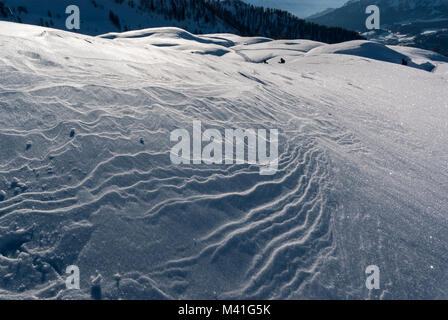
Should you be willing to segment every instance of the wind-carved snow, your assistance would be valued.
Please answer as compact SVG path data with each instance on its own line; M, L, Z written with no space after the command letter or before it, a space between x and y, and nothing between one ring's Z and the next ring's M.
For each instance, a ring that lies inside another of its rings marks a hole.
M196 36L174 27L92 37L44 28L1 22L0 27L0 251L0 297L5 298L90 298L90 276L103 275L102 298L153 299L178 298L447 298L447 207L448 70L445 58L417 49L399 49L361 41L331 46L306 40L274 41L264 38L243 38L228 34ZM257 165L175 165L170 162L170 132L180 128L191 130L194 119L201 121L204 129L280 129L278 172L272 176L261 176ZM365 267L374 264L381 269L381 290L368 291L365 286ZM66 266L79 265L81 276L81 290L65 289ZM436 68L431 73L418 68L427 62ZM401 66L403 56L411 63Z

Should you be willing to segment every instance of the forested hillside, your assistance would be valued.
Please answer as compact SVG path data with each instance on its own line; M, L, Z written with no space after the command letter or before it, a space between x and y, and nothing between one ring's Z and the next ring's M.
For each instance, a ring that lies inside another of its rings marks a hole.
M347 31L341 28L327 27L304 21L285 11L253 6L238 0L115 0L62 0L58 1L40 0L25 3L20 0L1 0L0 5L0 20L4 20L64 29L67 16L64 9L69 5L76 5L80 8L81 16L81 28L79 32L95 35L113 31L124 31L154 27L176 26L196 34L209 33L232 33L244 36L262 36L277 39L308 39L330 43L334 43L361 38L357 32Z

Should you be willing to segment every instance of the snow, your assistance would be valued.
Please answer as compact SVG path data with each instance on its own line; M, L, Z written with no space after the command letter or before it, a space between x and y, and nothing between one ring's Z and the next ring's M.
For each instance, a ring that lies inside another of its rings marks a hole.
M388 46L392 49L406 56L411 59L415 63L419 65L424 65L429 63L437 67L432 71L435 73L448 75L448 58L440 54L430 51L417 48L408 47L400 46Z
M315 54L319 55L326 54L345 54L357 56L391 63L400 64L405 60L408 64L408 66L421 69L428 71L433 71L435 67L430 61L426 60L425 63L420 64L416 64L412 57L401 53L400 52L382 44L370 41L362 40L354 41L332 45L322 46L312 50L307 54L311 55Z
M424 50L384 46L363 40L331 46L306 40L276 41L264 38L244 38L228 34L196 36L177 28L161 28L93 37L40 27L0 22L0 208L0 298L90 298L91 281L100 275L103 299L230 298L337 299L447 298L448 190L448 84L447 61ZM203 127L221 130L234 128L279 129L279 170L274 176L261 176L255 165L175 165L170 162L170 132L181 127L190 131L194 120L201 120ZM365 286L365 268L376 264L381 270L381 289L369 291ZM80 266L81 290L65 289L65 268L70 265ZM436 68L431 72L419 69L428 62ZM409 59L410 65L401 66L401 58Z

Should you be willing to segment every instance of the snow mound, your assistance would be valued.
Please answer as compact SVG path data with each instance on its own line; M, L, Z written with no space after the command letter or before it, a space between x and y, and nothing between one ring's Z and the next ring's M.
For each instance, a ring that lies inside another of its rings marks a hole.
M220 39L204 37L194 35L182 29L173 27L165 27L161 28L154 28L132 31L121 33L109 33L102 35L98 36L98 38L113 39L125 39L146 38L150 37L151 38L171 39L178 40L183 40L194 41L200 43L212 44L223 45L227 43L227 41L223 39Z
M293 58L302 56L311 50L317 47L324 46L325 44L319 42L308 40L274 40L276 41L253 43L245 43L234 46L232 49L245 57L247 61L258 63L266 61L269 62L275 62L282 58Z
M408 66L428 71L432 71L435 67L434 65L428 62L420 64L417 64L412 61L411 57L395 50L390 47L379 43L363 40L358 40L319 47L310 51L309 54L311 55L315 54L319 55L324 54L343 54L350 55L397 64L402 64L403 60L407 61Z
M440 54L433 51L426 50L418 48L409 47L401 46L390 46L388 47L400 53L412 58L413 60L417 60L419 59L426 62L426 61L439 62L447 63L448 61L448 57L446 57Z
M407 56L415 63L419 65L434 65L436 69L432 70L432 71L438 74L442 74L443 75L448 76L448 57L442 55L435 52L417 48L401 46L388 46L392 49Z
M157 47L169 48L186 52L204 55L222 56L227 54L243 60L247 62L256 63L277 61L281 58L292 58L302 56L312 49L324 45L323 43L309 40L276 40L260 37L249 38L228 34L214 34L197 36L178 28L169 28L165 27L132 31L121 33L110 33L98 36L99 39L107 39L121 41L131 40L133 43L137 40L143 44L150 44Z

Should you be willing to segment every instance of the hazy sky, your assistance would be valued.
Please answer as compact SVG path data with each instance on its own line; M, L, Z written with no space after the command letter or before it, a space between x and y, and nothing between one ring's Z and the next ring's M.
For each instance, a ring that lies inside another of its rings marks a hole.
M349 0L244 0L252 4L267 7L277 8L290 11L300 17L303 18L323 10L327 8L336 8L341 6Z

